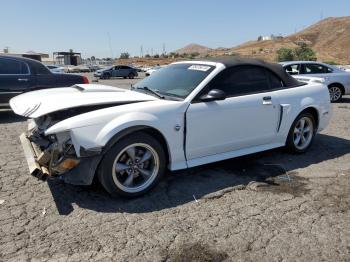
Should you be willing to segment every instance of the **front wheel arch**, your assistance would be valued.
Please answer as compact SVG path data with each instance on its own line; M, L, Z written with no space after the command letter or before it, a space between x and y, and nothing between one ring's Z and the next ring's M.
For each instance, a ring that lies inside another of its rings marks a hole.
M112 137L103 148L102 154L104 155L113 145L126 136L130 135L137 132L144 132L150 135L158 140L161 144L163 148L166 155L166 161L167 159L166 165L170 163L171 159L170 149L167 140L166 140L164 135L157 129L153 127L142 125L138 125L140 126L135 126L124 129L119 132Z

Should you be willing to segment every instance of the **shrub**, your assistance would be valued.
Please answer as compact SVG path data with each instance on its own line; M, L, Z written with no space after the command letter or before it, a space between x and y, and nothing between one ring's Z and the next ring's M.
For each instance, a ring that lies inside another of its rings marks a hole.
M289 48L285 48L283 47L278 50L277 51L277 59L279 62L286 61L290 61L295 60L294 50Z
M317 59L316 54L313 49L307 46L307 44L302 42L303 43L299 43L297 48L294 49L295 56L298 60L307 61L316 61Z
M277 60L281 62L282 61L291 61L295 60L308 61L316 61L317 59L315 51L311 48L310 48L306 43L302 42L297 44L299 46L293 49L289 48L285 48L283 47L278 50L277 51Z
M334 61L324 61L324 63L331 65L337 65L339 64Z
M131 55L127 52L123 52L125 53L121 53L119 58L122 59L128 59L130 56Z

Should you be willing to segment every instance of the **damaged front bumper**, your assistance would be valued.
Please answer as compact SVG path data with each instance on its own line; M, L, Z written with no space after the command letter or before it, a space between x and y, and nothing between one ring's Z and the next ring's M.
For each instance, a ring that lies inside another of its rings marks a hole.
M67 183L77 185L89 185L91 184L99 162L102 156L97 155L80 158L65 156L61 156L56 159L57 150L55 148L51 148L51 150L46 150L42 151L38 145L33 142L28 138L27 133L20 134L20 139L28 166L30 174L42 180L46 180L47 177L59 177Z
M31 142L27 137L26 133L22 133L20 136L20 140L23 148L24 153L28 166L31 175L32 175L40 179L45 179L49 174L49 172L47 168L43 166L39 166L41 165L37 162L38 156L34 149L34 148Z

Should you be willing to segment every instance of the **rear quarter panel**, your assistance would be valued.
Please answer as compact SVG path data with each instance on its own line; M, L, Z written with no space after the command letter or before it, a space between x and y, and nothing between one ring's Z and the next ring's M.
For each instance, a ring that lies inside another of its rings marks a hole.
M331 114L331 108L329 94L327 86L323 84L317 83L310 83L305 85L297 87L276 91L276 95L278 99L280 105L283 109L282 117L281 126L278 136L281 142L285 143L287 136L292 124L298 115L304 110L308 108L313 108L317 110L319 120L318 131L320 131L326 127L329 121Z
M36 75L36 80L37 84L35 88L33 89L39 89L57 87L69 87L75 84L81 84L83 83L83 79L80 75L68 74L43 74L41 75Z

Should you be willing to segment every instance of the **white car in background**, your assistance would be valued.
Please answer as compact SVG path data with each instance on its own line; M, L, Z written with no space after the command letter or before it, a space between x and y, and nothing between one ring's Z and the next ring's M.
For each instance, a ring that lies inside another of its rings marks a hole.
M53 73L62 74L60 73L65 73L64 67L63 66L55 65L49 65L45 66L50 69L49 70Z
M61 177L65 182L78 185L91 185L95 174L108 193L131 197L141 195L157 184L167 168L171 170L178 170L284 146L294 153L303 153L310 147L316 133L325 128L330 120L331 110L328 90L321 79L314 78L306 84L298 81L285 72L281 65L266 63L258 60L238 58L229 58L206 61L188 61L174 63L139 82L130 90L100 85L77 85L67 88L57 88L24 93L10 100L11 107L16 114L30 118L28 131L20 137L31 174L38 177L48 175Z
M320 77L324 78L329 90L331 102L336 102L340 101L343 95L350 95L350 73L341 69L340 68L323 63L311 61L291 61L287 62L281 62L280 64L285 68L286 72L292 75L297 78L300 76L305 76L303 79L305 80L307 76L314 77Z
M163 67L165 66L154 66L156 67L152 67L152 68L147 70L145 74L145 76L149 76Z

